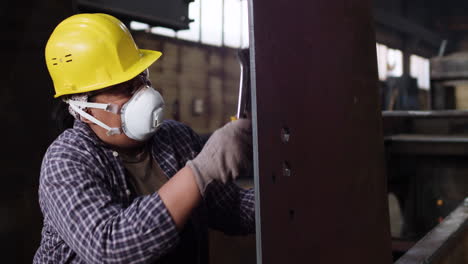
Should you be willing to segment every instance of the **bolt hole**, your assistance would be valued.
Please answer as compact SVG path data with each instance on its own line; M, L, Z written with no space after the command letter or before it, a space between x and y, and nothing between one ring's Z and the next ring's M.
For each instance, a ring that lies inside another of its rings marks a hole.
M290 177L292 174L290 164L286 161L284 161L283 164L283 175L287 177Z
M67 62L72 62L71 58L70 60L65 61Z
M58 63L53 63L53 65L58 65Z
M290 131L288 127L283 127L281 131L281 138L284 143L288 143L290 139Z
M292 209L290 209L289 212L289 216L290 220L294 220L295 215L295 211Z
M72 54L69 54L65 55L65 57L69 57L73 55Z

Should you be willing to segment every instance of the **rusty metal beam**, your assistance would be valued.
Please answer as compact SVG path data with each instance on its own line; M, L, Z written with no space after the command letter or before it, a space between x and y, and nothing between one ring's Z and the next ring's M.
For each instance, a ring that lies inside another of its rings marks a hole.
M318 1L250 0L252 97L257 218L257 263L336 263L385 264L391 262L391 248L386 187L384 172L382 130L378 98L375 41L370 0L337 1Z

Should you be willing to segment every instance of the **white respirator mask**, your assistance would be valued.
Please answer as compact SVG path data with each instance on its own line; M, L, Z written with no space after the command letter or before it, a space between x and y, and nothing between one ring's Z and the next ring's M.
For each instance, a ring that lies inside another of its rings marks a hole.
M123 133L132 139L139 141L144 141L153 135L161 124L163 115L164 101L160 93L150 86L144 85L135 92L129 100L119 110L119 106L115 104L110 104L86 102L68 100L64 101L69 104L71 108L84 118L86 118L97 125L107 130L107 135L109 136ZM110 127L84 111L83 108L92 108L101 109L116 114L120 114L121 118L121 128L115 127Z

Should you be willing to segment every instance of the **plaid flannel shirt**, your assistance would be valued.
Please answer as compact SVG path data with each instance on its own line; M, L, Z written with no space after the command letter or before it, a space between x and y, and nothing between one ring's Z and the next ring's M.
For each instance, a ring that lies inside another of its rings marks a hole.
M41 243L34 258L35 263L207 263L207 228L210 227L232 235L254 233L254 194L252 189L244 190L232 183L224 185L215 181L209 185L204 200L193 212L184 229L178 232L168 211L157 192L150 195L136 197L127 181L127 175L118 154L99 140L86 124L80 121L75 121L74 127L65 131L49 147L43 160L40 177L39 202L44 218ZM172 177L177 171L184 167L187 161L194 158L202 148L201 140L190 128L175 121L165 121L155 135L149 142L153 156L168 177Z

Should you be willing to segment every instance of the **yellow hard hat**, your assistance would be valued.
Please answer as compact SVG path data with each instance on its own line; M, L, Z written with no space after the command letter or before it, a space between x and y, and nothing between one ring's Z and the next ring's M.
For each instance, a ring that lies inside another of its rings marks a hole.
M98 90L110 86L130 80L145 70L163 54L161 52L148 50L138 49L127 27L115 17L105 14L79 14L70 17L61 22L55 29L48 40L45 51L46 63L54 84L55 92L55 97Z

